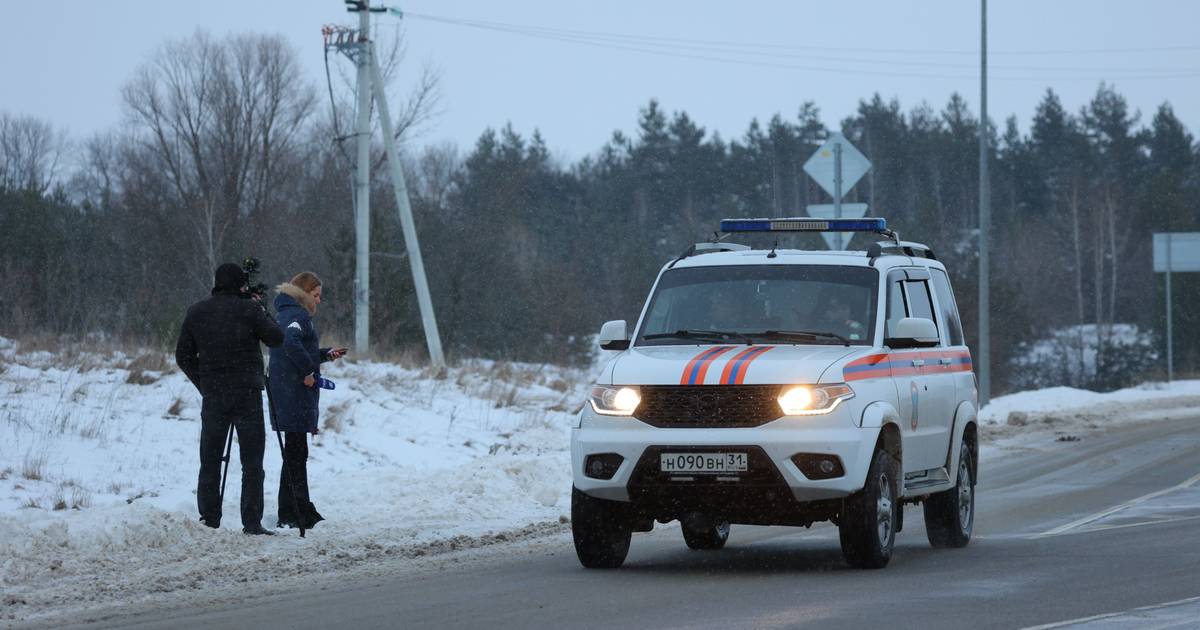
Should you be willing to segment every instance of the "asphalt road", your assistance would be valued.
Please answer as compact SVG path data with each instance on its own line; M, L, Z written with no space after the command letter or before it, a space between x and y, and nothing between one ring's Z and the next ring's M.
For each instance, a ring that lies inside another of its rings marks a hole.
M223 609L165 610L106 620L106 627L143 628L543 628L763 628L817 626L824 628L1018 628L1076 620L1070 627L1200 627L1200 417L1127 429L1077 442L1049 443L1046 451L1008 457L981 469L975 538L965 550L934 550L926 542L919 506L907 506L905 529L898 537L896 553L886 570L850 570L840 558L836 530L827 524L810 529L734 526L727 548L713 552L688 551L675 523L635 537L626 566L617 571L588 571L578 565L568 536L558 536L532 551L494 556L446 570L413 573L286 596L249 601Z

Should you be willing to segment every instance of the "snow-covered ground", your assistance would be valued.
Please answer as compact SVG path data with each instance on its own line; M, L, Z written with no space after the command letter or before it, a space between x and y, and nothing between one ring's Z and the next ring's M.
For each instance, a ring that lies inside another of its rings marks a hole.
M183 603L291 588L287 585L364 569L394 558L413 563L448 551L507 543L569 530L569 426L592 378L590 371L483 361L465 362L442 375L387 363L343 362L324 371L339 386L322 397L322 431L309 450L313 501L327 519L301 540L292 529L273 537L242 536L238 513L240 470L235 445L221 531L214 532L198 524L195 503L200 397L164 354L89 353L73 347L56 353L26 351L13 342L0 341L0 624L147 601ZM1096 394L1062 387L998 397L981 414L986 461L1010 451L1075 438L1122 423L1195 413L1200 406L1200 380ZM274 436L268 433L265 526L274 525L280 457Z
M309 470L313 500L326 518L302 541L292 529L273 537L246 537L239 531L240 468L235 443L220 532L199 525L195 506L200 396L164 356L23 353L10 341L0 340L0 586L3 590L0 622L177 591L195 591L307 573L325 573L375 558L410 557L564 530L569 514L569 425L584 396L588 372L545 366L474 361L450 369L444 376L389 364L342 362L323 370L339 387L322 395L322 430L311 446ZM274 434L268 433L265 527L274 526L280 458Z

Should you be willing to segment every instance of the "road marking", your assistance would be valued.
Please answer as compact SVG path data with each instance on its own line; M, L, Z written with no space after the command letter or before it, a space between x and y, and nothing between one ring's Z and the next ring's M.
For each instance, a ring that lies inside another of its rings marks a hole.
M1200 481L1200 473L1177 485L1150 493L1094 514L1032 536L1030 538L1039 538L1060 535L1069 531L1096 521L1129 508L1166 494L1190 487Z
M1088 533L1152 525L1156 525L1163 524L1200 519L1200 516L1188 516L1184 517L1178 517L1131 523L1115 525L1102 526L1090 528L1084 532L1068 532L1068 534L1075 533Z
M1194 603L1200 603L1200 596L1180 600L1136 608L1125 611L1097 615L1024 628L1023 630L1046 630L1108 619L1133 615L1137 613L1141 613L1159 610L1172 607Z

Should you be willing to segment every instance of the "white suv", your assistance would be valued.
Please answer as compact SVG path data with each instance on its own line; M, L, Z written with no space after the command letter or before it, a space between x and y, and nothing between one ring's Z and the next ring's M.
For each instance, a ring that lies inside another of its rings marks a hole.
M572 528L579 561L588 568L614 568L624 563L633 531L651 531L654 522L680 521L685 543L692 549L721 549L733 524L806 526L829 519L839 527L842 555L853 567L878 568L888 564L906 503L922 503L929 542L936 547L962 547L972 535L977 460L976 383L947 272L927 246L899 241L882 220L755 219L722 221L722 231L868 231L890 237L862 252L759 250L729 243L700 243L662 268L631 337L623 320L606 322L599 336L602 348L622 351L606 367L572 429Z

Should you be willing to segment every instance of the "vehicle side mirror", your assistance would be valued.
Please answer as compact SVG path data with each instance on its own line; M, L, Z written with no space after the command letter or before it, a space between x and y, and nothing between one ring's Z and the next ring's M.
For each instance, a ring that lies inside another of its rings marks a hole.
M925 318L906 317L899 320L890 330L891 336L885 339L885 344L892 348L915 348L936 346L941 342L936 326L932 320Z
M625 320L613 320L605 323L602 327L599 336L599 344L602 349L607 350L624 350L628 349L630 345L630 341L627 329L627 324Z

